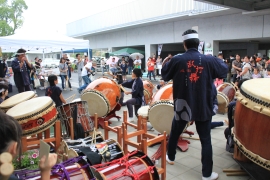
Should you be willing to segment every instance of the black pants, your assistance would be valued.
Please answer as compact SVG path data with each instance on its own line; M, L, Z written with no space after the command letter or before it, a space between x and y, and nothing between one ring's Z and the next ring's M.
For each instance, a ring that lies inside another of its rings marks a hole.
M135 111L135 115L138 116L137 112L138 110L141 106L142 105L136 105L136 100L137 99L134 98L130 99L124 103L123 102L123 106L126 105L127 105L129 116L131 119L133 116L133 106L134 104Z
M18 87L17 86L18 90L19 93L27 91L31 91L30 85L25 86Z

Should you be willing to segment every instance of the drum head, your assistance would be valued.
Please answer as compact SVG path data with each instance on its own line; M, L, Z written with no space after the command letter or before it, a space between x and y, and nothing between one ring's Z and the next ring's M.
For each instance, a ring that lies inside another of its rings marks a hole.
M227 106L229 103L229 99L228 98L224 93L218 92L217 94L217 98L218 104L225 104Z
M171 127L174 114L173 102L168 100L164 100L162 101L158 101L156 102L150 107L149 112L149 121L154 128L156 130L161 133L163 133L165 130L167 134L170 134Z
M7 114L15 118L16 119L23 118L27 116L32 116L33 114L40 113L45 113L43 112L39 112L39 111L53 103L52 99L50 97L44 96L45 97L40 97L31 99L27 101L25 101L15 106L7 111Z
M76 98L78 99L75 99L71 102L77 102L81 101L81 98Z
M143 107L139 108L138 112L138 116L139 115L143 117L148 117L149 105L145 106L141 106Z
M32 91L25 91L27 92L23 92L15 95L2 102L0 105L0 108L10 108L20 103L28 100L34 97L35 95L36 94Z
M105 97L99 92L95 90L87 90L82 94L81 98L83 101L87 101L90 115L93 116L94 116L95 113L97 113L98 117L102 117L106 115L110 112L110 109L109 102L106 97Z

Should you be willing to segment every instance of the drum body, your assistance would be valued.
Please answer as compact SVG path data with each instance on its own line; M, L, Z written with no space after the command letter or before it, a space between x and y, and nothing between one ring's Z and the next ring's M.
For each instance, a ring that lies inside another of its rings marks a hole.
M152 99L152 93L148 92L148 90L144 89L144 96L145 104L148 105L149 105Z
M66 179L85 180L95 180L94 176L92 172L88 163L81 157L76 157L78 158L73 158L66 161L62 163L56 165L52 167L50 179L53 180ZM39 179L41 178L39 170L25 170L14 174L17 176L21 179Z
M145 106L141 106L143 107L139 108L137 113L139 113L137 114L144 118L148 119L148 117L149 105Z
M20 103L26 101L35 97L36 97L36 94L32 91L25 91L27 92L23 92L10 97L11 98L9 98L1 103L0 105L0 109L4 110L6 112L11 108Z
M85 132L89 132L93 131L94 127L94 123L92 120L88 111L88 105L86 101L77 101L67 104L63 105L59 107L58 108L59 116L62 122L64 122L65 127L66 125L66 130L68 131L70 127L69 124L69 119L72 118L77 118L75 119L77 123L81 123L83 128Z
M98 115L98 117L103 117L105 116L114 109L118 102L121 96L121 92L119 87L117 83L110 79L106 78L101 78L94 80L96 81L91 82L83 93L81 97L82 100L88 102L89 112L92 117L96 112Z
M143 85L144 89L148 91L149 93L153 93L154 87L154 85L148 80L143 80Z
M54 103L50 97L44 96L45 97L40 97L31 99L27 101L21 103L15 106L9 110L8 109L7 114L13 117L21 124L23 131L23 136L27 136L36 134L44 131L52 126L55 122L57 118L57 111Z
M225 94L228 98L229 102L230 102L234 99L236 91L233 85L229 83L224 82L226 83L221 84L217 87L217 91L220 93L221 93Z
M164 86L154 94L149 110L149 117L148 117L151 124L158 132L163 133L165 130L167 134L170 134L171 127L171 123L174 116L174 106L173 99L172 84L168 84Z
M256 163L266 169L270 170L270 155L269 151L270 147L270 100L269 92L270 86L270 79L260 78L262 79L252 79L244 82L241 87L240 93L237 93L237 100L234 118L235 122L234 127L234 137L235 143L240 151L248 158L252 161ZM235 154L235 159L242 160L238 158Z
M93 173L97 179L102 180L158 180L159 178L156 168L153 163L148 156L141 152L137 151L134 151L122 158L114 161L110 163L106 163L107 167L104 167L104 165L95 165L91 167Z

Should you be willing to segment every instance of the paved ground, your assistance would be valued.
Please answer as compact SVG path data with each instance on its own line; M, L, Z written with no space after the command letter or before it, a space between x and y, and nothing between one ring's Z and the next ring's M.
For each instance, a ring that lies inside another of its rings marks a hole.
M171 165L167 164L167 180L197 180L201 179L201 170L202 168L200 160L201 156L201 143L197 140L190 140L190 143L188 151L184 152L177 150L175 165ZM225 149L226 139L225 141L224 132L225 126L219 127L211 131L212 138L213 152L213 162L214 164L213 171L219 173L219 180L247 180L252 179L248 176L233 176L229 177L224 174L221 170L230 168L235 169L240 169L239 165L232 159L232 154L228 153ZM76 95L76 99L80 97L77 91L78 84L77 75L76 73L72 73L71 83L73 87L73 91L62 91L65 98L69 97L74 94ZM213 117L213 121L222 121L228 118L224 115L219 114ZM155 146L148 149L148 154L150 157L154 154L158 147L159 146ZM116 119L111 119L112 126L120 125L122 123ZM195 133L194 137L198 137L194 124L187 129ZM123 115L123 111L127 110L125 106L116 114L122 117ZM38 96L44 96L44 90L39 90L38 88L37 92ZM11 96L17 93L17 89L13 86L13 93L10 93ZM110 132L110 138L115 138L116 140L116 135ZM100 77L100 72L96 73L96 78ZM125 100L129 99L132 96L128 95L130 96L125 96ZM61 81L59 78L59 82L58 86L61 87ZM133 131L135 130L129 127L128 131ZM155 84L158 84L157 80L152 82ZM156 130L153 134L157 134ZM127 78L130 79L130 76ZM129 149L132 150L132 148Z

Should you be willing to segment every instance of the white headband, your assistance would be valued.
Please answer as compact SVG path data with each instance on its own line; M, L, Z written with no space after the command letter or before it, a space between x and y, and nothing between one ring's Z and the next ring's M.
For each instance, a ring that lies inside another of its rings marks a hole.
M6 90L3 88L0 90L0 93Z
M183 37L183 41L190 39L198 38L197 39L199 38L198 34L194 33L192 34L187 34L183 36L181 37Z

